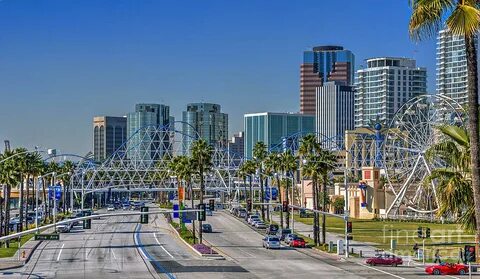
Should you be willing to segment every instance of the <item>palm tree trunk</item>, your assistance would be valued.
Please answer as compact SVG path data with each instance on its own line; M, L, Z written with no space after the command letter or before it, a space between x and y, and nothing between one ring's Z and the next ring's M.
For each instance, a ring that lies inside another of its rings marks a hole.
M327 186L326 188L327 175L324 174L324 177L322 185L322 192L321 196L322 206L322 211L326 212L326 194L327 196L326 190ZM322 244L325 244L326 240L326 215L324 214L322 214L322 238L321 240Z
M7 185L4 187L5 193L5 207L4 205L5 211L5 220L4 218L5 224L4 231L4 235L8 235L10 227L9 228L10 210L10 200L11 186ZM5 244L5 247L9 247L9 242L8 240Z
M30 174L27 174L26 183L26 210L27 218L25 218L25 228L28 229L28 219L29 201L30 197L29 193L29 182Z
M249 195L250 201L252 205L249 212L253 212L253 192L252 181L253 179L251 175L249 177L249 185L250 191Z
M286 186L285 197L287 205L291 204L290 203L289 196L289 181L290 181L287 177L286 182ZM285 213L285 219L286 227L289 228L290 226L290 212L287 207L287 211Z
M480 169L479 171L480 163L479 161L480 157L480 151L479 146L480 142L479 133L479 122L478 99L478 80L477 57L477 53L474 38L471 36L466 36L465 39L467 60L468 98L468 127L470 131L471 164L473 196L475 207L476 229L476 251L479 251L480 231ZM480 258L480 253L476 252L476 261L479 262Z
M317 246L319 241L318 240L318 223L317 225L318 219L318 212L314 212L313 229L314 241L314 245ZM317 188L316 183L317 185L316 177L312 177L312 181L313 199L313 209L315 210L319 209L317 207Z
M276 176L277 180L278 194L279 203L283 205L281 190L281 182L278 175ZM280 226L282 229L284 228L283 223L283 210L284 209L280 210Z
M19 223L17 229L18 231L22 231L23 224L24 218L24 176L23 174L20 174L20 183L19 188L20 186L19 205Z
M247 191L246 182L247 184L246 180L246 176L243 177L244 193L244 200L246 204L247 196Z
M200 203L202 204L204 203L203 199L204 193L205 188L204 187L203 167L201 163L200 166L200 184L201 188L200 195ZM202 227L202 221L199 221L199 229L200 227L199 234L199 243L202 243L203 236Z
M264 188L262 176L262 171L260 168L260 181L261 195L261 199L260 199L262 204L261 205L261 210L262 220L265 220L265 210L264 201L265 203L264 194Z
M193 186L192 184L188 182L187 184L187 188L188 186L190 190L191 207L193 209L195 208L194 201L193 190ZM193 219L192 222L192 226L193 242L195 245L196 241L195 224L195 219ZM201 231L201 226L200 229Z

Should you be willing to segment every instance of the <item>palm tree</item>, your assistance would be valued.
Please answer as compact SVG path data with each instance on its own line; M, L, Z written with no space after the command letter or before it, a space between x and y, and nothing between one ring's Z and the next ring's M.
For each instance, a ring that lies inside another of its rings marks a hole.
M45 212L44 216L46 219L46 217L50 218L52 214L51 210L52 204L51 206L50 200L47 195L46 184L54 186L55 184L54 178L53 175L50 175L50 181L49 183L47 179L43 179L42 188L43 186L43 196L44 200L43 200L45 207ZM51 162L47 164L44 170L44 174L48 173L52 173L54 172L58 174L60 168L57 162L51 161Z
M24 193L24 188L25 180L28 184L28 173L27 162L28 150L24 148L18 148L13 151L19 155L14 158L15 165L19 173L19 182L18 186L20 195L19 196L19 218L18 231L23 231L24 213L24 200L25 202Z
M315 134L308 134L301 139L299 148L298 153L300 165L300 171L302 172L303 168L302 166L304 161L306 157L311 155L315 153L320 147ZM301 205L306 206L304 199L301 196ZM304 193L304 186L302 182L302 193ZM301 173L300 172L300 177L304 177L305 176Z
M336 158L334 154L327 150L321 149L318 151L319 155L317 159L320 166L321 170L322 185L321 194L316 193L321 199L322 207L322 211L326 212L328 197L327 188L327 184L329 184L329 180L328 177L329 173L335 169ZM322 214L322 237L321 242L325 244L326 238L326 218L325 214ZM318 200L317 203L318 205Z
M19 173L16 165L15 160L5 160L0 166L0 184L3 184L3 202L5 215L3 219L3 235L8 235L9 233L10 207L10 202L11 186L17 184L19 179ZM0 156L0 160L8 158L14 155L16 151L6 151ZM8 246L8 242L6 245Z
M281 192L281 183L279 174L283 170L282 166L282 162L280 156L281 156L279 153L275 152L271 152L267 157L265 161L265 166L268 172L271 172L275 174L276 182L278 189L278 199L281 204L283 203ZM283 230L284 225L283 220L283 212L284 211L280 210L280 225Z
M288 177L288 176L292 176L293 178L293 174L297 169L297 162L295 157L291 152L289 149L287 152L281 153L280 158L281 169L284 174ZM289 197L289 179L286 179L285 198L287 204L290 204ZM288 209L285 215L285 223L287 228L291 227L290 226L290 212ZM293 196L292 198L292 205L293 203ZM291 186L294 187L294 184Z
M306 157L306 161L303 165L302 173L305 178L309 178L312 182L313 196L313 209L316 210L318 209L318 181L322 174L322 169L319 163L319 155L310 155ZM314 242L317 246L319 242L319 219L318 212L314 212L314 220L313 224L314 230L313 235L314 233Z
M27 174L26 181L27 179L26 196L26 211L28 214L28 212L29 207L31 199L32 201L34 200L30 198L30 177L32 178L33 184L34 186L38 175L39 175L42 167L43 167L43 163L41 155L38 153L29 153L26 158ZM26 219L25 222L25 227L27 227L28 223ZM33 204L32 202L32 206L33 208Z
M240 166L237 173L237 176L243 180L244 192L244 201L246 202L247 197L246 180L248 176L248 169L247 171L248 164L245 163L248 161L244 161ZM240 202L240 198L239 196L239 200Z
M63 163L63 164L60 169L60 173L63 174L62 179L63 188L62 205L62 210L64 214L66 212L67 194L67 193L71 194L68 190L70 184L71 176L72 175L75 168L75 166L73 162L69 160L68 160Z
M253 180L253 178L256 172L256 165L254 161L250 160L244 163L244 170L246 175L249 179L249 189L250 187L249 195L249 199L251 203L253 204L253 185L252 186ZM252 206L252 208L248 211L251 212L253 211L253 205Z
M450 215L457 220L461 225L465 229L472 232L476 230L475 206L472 199L473 191L471 184L470 151L470 141L467 130L461 127L446 125L438 128L447 139L430 147L425 154L428 161L441 160L446 167L433 170L431 174L426 179L425 183L430 183L435 180L437 190L439 210L436 212L440 216Z
M257 142L254 146L253 151L254 161L258 170L260 186L261 194L261 204L262 218L264 221L265 217L264 196L263 173L263 167L264 161L267 155L267 146L262 142Z
M205 190L204 180L204 176L206 172L210 171L213 165L212 158L213 160L213 148L208 144L206 140L200 139L192 143L191 147L192 161L192 165L196 171L200 179L200 189L201 187L200 196L200 203L204 203L203 197ZM202 230L199 230L199 240L202 244ZM200 221L199 227L202 228L202 221Z
M470 158L471 180L474 204L474 211L476 226L476 251L479 251L480 229L480 148L478 93L478 85L477 52L475 43L475 39L480 28L480 13L478 0L409 0L413 10L410 20L409 29L411 37L417 40L436 35L437 31L443 26L444 20L448 31L453 35L464 38L465 43L467 62L468 118L468 131L470 131Z

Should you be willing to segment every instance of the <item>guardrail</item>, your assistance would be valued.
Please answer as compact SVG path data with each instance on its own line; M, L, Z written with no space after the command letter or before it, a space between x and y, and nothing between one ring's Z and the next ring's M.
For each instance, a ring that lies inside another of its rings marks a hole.
M198 212L202 210L196 209L175 210L170 210L166 209L166 210L153 211L145 212L124 212L114 213L98 214L87 216L69 219L62 221L46 225L36 228L31 229L17 233L11 234L7 236L0 237L0 242L9 241L7 240L18 238L24 235L32 233L37 233L41 230L51 228L59 225L72 223L73 222L103 217L126 216L160 214L177 212L181 213L186 212Z

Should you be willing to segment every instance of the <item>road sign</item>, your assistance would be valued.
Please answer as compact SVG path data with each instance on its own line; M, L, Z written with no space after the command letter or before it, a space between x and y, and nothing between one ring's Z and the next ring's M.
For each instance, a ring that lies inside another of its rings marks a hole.
M59 240L60 238L59 234L35 234L35 240Z
M179 205L177 204L173 204L173 212L174 210L173 214L173 218L179 218L179 214L178 209L179 211Z
M270 200L270 193L273 198L273 200L277 200L278 193L278 189L274 187L266 187L265 192L265 200Z
M56 200L60 200L62 194L61 185L56 185L54 186L49 186L48 189L48 193L49 199L53 199L55 197Z

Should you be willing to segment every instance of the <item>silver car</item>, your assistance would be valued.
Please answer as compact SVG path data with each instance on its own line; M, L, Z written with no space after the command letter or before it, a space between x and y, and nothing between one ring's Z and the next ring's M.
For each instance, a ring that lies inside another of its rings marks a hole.
M263 240L263 247L267 249L277 249L281 248L280 241L280 240L278 237L274 236L266 236Z

